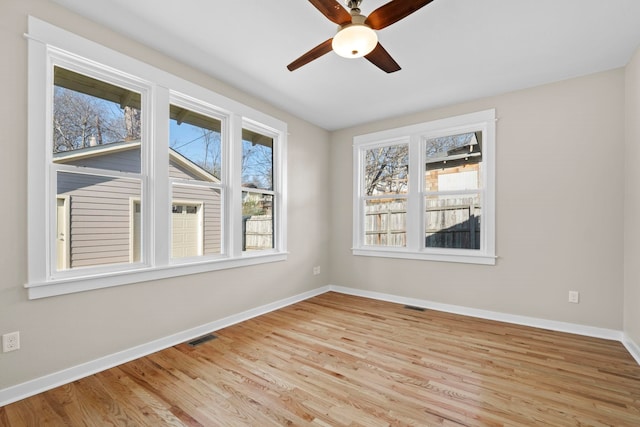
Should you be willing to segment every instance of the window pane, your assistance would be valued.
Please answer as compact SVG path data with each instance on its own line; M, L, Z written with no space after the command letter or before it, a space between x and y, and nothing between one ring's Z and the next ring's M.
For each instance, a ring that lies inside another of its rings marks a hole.
M466 194L468 195L445 196L426 196L425 228L426 232L425 244L427 248L447 248L480 249L480 223L481 217L480 196L476 194Z
M171 226L171 258L178 258L214 254L220 254L222 245L221 208L221 189L192 185L173 185L172 191Z
M105 169L135 172L140 172L141 102L141 95L130 90L58 67L54 67L53 139L52 146L55 163L72 163L81 166L95 167Z
M221 156L221 121L171 104L170 109L170 177L211 182L220 182L222 161Z
M365 187L365 195L404 194L408 193L408 174L409 148L408 144L400 144L366 150L364 183Z
M139 201L141 197L141 180L110 177L106 176L64 172L57 172L57 179L56 264L59 270L63 269L112 264L137 262L140 258L140 214Z
M381 199L377 200L366 200L365 205L365 245L386 246L402 247L406 246L406 199Z
M479 189L480 171L482 161L481 145L479 141L481 133L468 133L425 140L426 156L425 191L453 191Z
M242 186L246 188L254 188L266 190L273 190L273 138L246 129L242 129L242 136L243 155L242 160Z
M243 250L246 251L270 249L274 247L274 240L273 235L274 231L273 210L273 196L271 195L252 192L243 192L242 197L243 203L242 207L243 221Z

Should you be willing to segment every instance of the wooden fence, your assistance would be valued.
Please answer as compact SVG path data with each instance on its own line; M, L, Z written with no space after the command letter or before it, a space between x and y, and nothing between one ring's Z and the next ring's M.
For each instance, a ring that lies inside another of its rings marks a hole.
M366 205L365 212L365 245L390 246L401 247L406 246L406 201L402 200L391 200L393 201L372 202Z
M480 249L480 226L481 210L479 200L477 196L427 199L425 210L425 246L435 248L449 248ZM406 206L405 201L392 200L371 202L365 206L365 245L388 246L402 247L406 245Z
M447 198L427 200L425 223L426 227L425 247L443 248L480 249L480 226L481 210L478 197L458 197L454 198Z
M268 249L273 248L273 217L270 215L255 215L251 216L243 216L243 250L248 250L246 251Z

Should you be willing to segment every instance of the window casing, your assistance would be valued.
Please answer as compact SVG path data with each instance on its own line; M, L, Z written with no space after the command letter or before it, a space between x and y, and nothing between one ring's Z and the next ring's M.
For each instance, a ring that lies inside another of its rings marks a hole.
M354 137L354 186L353 253L357 255L485 264L495 264L495 109Z
M28 242L28 281L26 285L30 299L286 259L286 141L287 129L285 123L175 76L29 16L29 41ZM247 190L268 201L268 244L244 251L245 234L243 212ZM268 173L268 188L245 186L242 172L244 135L249 131L269 146L265 166ZM190 132L201 132L196 142L185 140Z

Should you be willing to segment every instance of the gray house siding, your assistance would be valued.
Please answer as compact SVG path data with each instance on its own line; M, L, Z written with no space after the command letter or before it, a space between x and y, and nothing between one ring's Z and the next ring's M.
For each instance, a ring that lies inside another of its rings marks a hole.
M68 244L70 268L129 262L131 202L133 198L140 198L140 182L135 180L70 173L60 173L58 177L58 196L69 195L69 208L68 217L70 234Z
M134 201L139 201L141 197L141 183L136 179L115 178L75 173L60 172L58 176L57 191L58 196L68 196L69 200L67 218L69 225L68 248L69 268L73 268L131 262L134 258L133 250L134 216ZM174 185L172 199L185 203L202 204L202 254L219 254L221 250L221 195L219 190L205 187ZM103 169L140 172L140 151L138 147L124 151L107 152L91 157L61 160L66 164ZM181 163L171 161L169 167L169 175L174 178L203 180L202 176Z
M186 170L180 167L174 162L170 161L169 172L169 177L174 179L195 180L202 180L202 177L197 176L196 174L191 171Z
M124 151L118 151L110 153L106 152L105 154L98 156L85 158L65 163L88 167L126 172L135 173L140 173L141 169L140 153L140 149L132 149Z

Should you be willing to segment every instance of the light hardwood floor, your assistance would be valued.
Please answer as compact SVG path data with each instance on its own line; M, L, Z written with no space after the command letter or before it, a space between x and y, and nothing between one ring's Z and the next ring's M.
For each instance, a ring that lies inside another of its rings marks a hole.
M417 311L395 304L330 292L216 332L217 339L193 348L185 343L1 408L0 426L88 425L147 426L247 426L296 425L339 426L439 425L456 426L522 426L540 425L563 426L640 426L640 368L620 343L432 311Z

